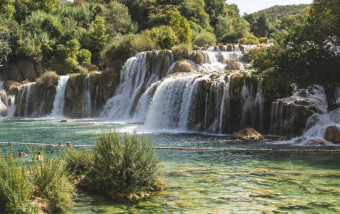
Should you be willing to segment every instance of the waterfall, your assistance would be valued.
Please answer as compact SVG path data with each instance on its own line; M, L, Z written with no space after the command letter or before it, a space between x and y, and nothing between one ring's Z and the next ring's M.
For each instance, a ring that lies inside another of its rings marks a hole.
M54 117L58 117L63 116L64 112L65 98L65 92L67 83L70 77L71 76L60 76L58 83L57 89L56 89L57 91L53 105L53 109L51 114L50 116Z
M91 101L90 86L91 82L90 74L89 74L86 79L85 82L85 87L83 91L83 95L82 112L82 117L85 118L91 117Z
M101 114L101 117L109 118L114 119L131 119L133 116L140 99L145 91L149 87L163 77L168 74L169 67L166 67L166 64L172 64L172 59L171 52L155 51L157 52L143 52L139 53L134 57L129 58L122 68L121 73L121 79L119 84L113 97L107 101Z
M241 121L241 128L245 128L246 124L247 115L248 111L250 108L252 100L252 96L251 98L249 89L246 84L245 77L243 77L243 86L241 92L241 104L242 108Z
M8 108L8 112L7 116L9 117L13 117L14 114L16 109L15 100L15 96L9 96L9 97L8 101L9 99L7 110Z
M172 77L166 79L158 86L156 91L154 95L147 114L145 122L145 126L152 129L162 129L166 130L171 129L176 129L182 131L187 130L189 121L192 120L193 112L191 107L194 98L198 90L199 81L206 77L201 78L197 78L200 74L194 74L190 75L187 75Z
M8 109L7 110L8 103L7 99L7 94L4 88L4 83L2 80L0 83L0 115L2 116L6 116Z
M223 95L221 103L220 116L220 132L218 133L222 134L223 124L223 118L226 111L226 113L230 111L230 92L229 94L230 86L230 76L232 75L229 75L228 78L228 80L225 87L224 88Z
M34 109L33 102L35 91L35 89L31 88L36 84L34 83L28 83L18 87L18 94L20 97L20 102L17 111L17 115L20 116L29 116L29 112L28 113L29 107L30 105L31 107L31 112L32 114ZM24 101L24 97L25 95L25 99Z

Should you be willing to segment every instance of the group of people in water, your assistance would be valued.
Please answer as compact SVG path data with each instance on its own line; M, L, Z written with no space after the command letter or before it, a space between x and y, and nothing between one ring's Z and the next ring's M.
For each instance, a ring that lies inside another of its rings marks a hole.
M42 156L40 151L37 151L37 158L40 162L41 161L43 160L43 156ZM28 155L26 153L22 152L22 149L19 149L19 155L20 157ZM66 144L66 147L72 147L72 146L68 141ZM61 142L58 142L60 143L56 146L61 147L65 146L64 145L63 146ZM12 158L12 156L10 152L9 151L8 158ZM50 146L54 146L55 145L49 144Z

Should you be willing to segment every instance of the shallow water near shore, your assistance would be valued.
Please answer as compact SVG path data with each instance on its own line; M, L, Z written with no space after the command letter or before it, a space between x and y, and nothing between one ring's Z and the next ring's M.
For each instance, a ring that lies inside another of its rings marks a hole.
M270 140L253 142L249 141L234 140L229 136L196 134L192 133L155 133L149 130L145 136L153 139L159 147L210 148L217 149L212 151L168 150L158 150L163 156L163 172L168 187L164 191L152 194L151 198L135 202L115 202L106 197L82 191L79 191L73 207L64 214L79 213L340 213L340 153L328 153L314 152L302 153L282 152L278 149L304 149L309 147L272 144ZM13 142L53 144L70 142L74 145L91 145L95 137L95 133L115 127L121 133L132 133L137 130L142 129L142 124L116 123L93 119L74 120L70 123L61 123L56 119L19 119L1 119L0 128L1 142ZM273 152L233 152L221 151L220 148L250 148L273 149ZM5 152L9 149L16 150L21 147L28 154L30 146L20 145L4 145L0 147ZM35 146L36 149L44 149L50 153L61 150L55 147L41 147ZM337 149L340 147L326 147L330 149ZM311 147L320 149L325 147Z

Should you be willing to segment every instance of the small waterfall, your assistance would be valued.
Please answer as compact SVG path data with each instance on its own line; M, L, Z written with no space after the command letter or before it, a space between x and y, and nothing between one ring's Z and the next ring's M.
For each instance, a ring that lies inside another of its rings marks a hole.
M0 83L0 116L6 116L8 112L6 111L8 111L7 107L8 105L8 101L7 94L4 88L4 83L2 80Z
M228 76L228 80L225 87L224 88L223 95L221 103L220 116L220 132L218 133L222 134L223 124L223 119L225 115L226 112L227 114L230 110L230 92L229 94L230 86L230 76Z
M253 113L252 118L252 126L254 127L256 123L256 119L259 119L260 123L260 130L258 131L262 132L263 128L262 126L263 118L264 100L264 98L262 86L262 81L259 81L258 83L256 96L255 99L255 104ZM259 118L256 117L260 116L259 117Z
M241 104L242 108L241 121L241 128L245 128L246 126L246 122L248 110L249 110L251 105L252 99L251 95L250 97L250 93L249 89L246 84L245 77L243 77L243 86L241 92Z
M89 74L85 81L85 87L83 91L83 95L82 112L82 117L85 118L91 117L91 96L90 91L91 81L90 74Z
M20 100L19 105L17 109L17 115L22 116L29 116L29 111L28 113L29 107L30 105L31 107L32 114L34 109L33 102L33 100L35 92L35 91L32 87L36 84L34 83L28 83L18 87L18 95L20 96ZM25 96L25 101L24 99Z
M8 116L7 114L8 117L13 117L14 114L16 109L15 100L15 96L9 96L8 99L9 100L7 108L8 112Z
M56 117L63 116L64 114L65 96L65 92L67 83L70 77L71 76L60 76L58 83L57 90L57 91L53 105L53 109L51 115L49 116Z

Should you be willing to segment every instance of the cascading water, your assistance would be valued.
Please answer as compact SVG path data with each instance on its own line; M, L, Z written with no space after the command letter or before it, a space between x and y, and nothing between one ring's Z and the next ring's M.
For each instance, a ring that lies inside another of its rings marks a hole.
M85 81L85 87L83 92L83 96L82 113L82 117L85 118L91 117L91 112L92 114L91 107L91 93L90 95L91 78L89 74Z
M34 90L33 87L35 84L36 83L28 83L18 87L18 94L20 97L20 101L16 111L18 116L29 116L29 112L28 111L30 105L32 113L34 109L33 102L35 92L35 88ZM25 96L25 100L24 98Z
M104 111L102 112L101 117L109 118L114 119L123 119L127 120L134 116L134 111L135 111L140 99L147 88L152 84L167 75L168 71L168 66L171 64L172 56L171 52L166 52L158 51L156 52L146 52L138 53L136 56L129 59L127 61L124 65L121 72L121 80L119 86L118 86L114 96L109 100L107 102L104 107ZM160 59L161 57L161 61L155 61Z
M53 108L52 112L50 116L55 117L60 117L64 115L65 96L65 92L67 83L70 77L71 76L60 76L58 83L57 89L57 93L53 104Z

